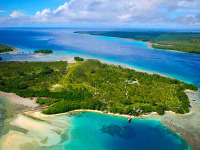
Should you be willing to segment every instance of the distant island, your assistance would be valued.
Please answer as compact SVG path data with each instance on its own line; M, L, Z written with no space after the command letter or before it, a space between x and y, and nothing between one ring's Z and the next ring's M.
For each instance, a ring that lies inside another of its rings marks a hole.
M170 110L174 112L183 114L189 112L190 108L190 103L188 97L184 91L185 89L195 90L199 89L194 85L185 83L178 80L165 77L155 74L149 74L135 71L135 70L112 65L104 64L97 60L90 59L85 61L79 61L69 64L65 61L47 62L20 62L16 61L8 62L0 62L0 90L6 92L11 92L23 97L31 98L36 97L39 104L48 107L42 111L45 114L53 114L62 113L78 109L87 109L104 111L122 114L129 114L136 116L152 112L156 112L161 115Z
M1 44L0 45L0 53L4 53L13 51L15 48L13 47Z
M74 60L77 61L84 61L84 59L79 57L74 57Z
M51 50L46 49L42 49L40 50L35 50L34 53L39 53L46 54L50 54L54 52Z
M77 31L79 32L74 32L77 33L86 34L102 36L114 37L121 38L125 38L132 39L140 41L147 42L151 43L152 48L166 50L172 50L189 53L200 54L200 33L188 32L167 32L147 31Z

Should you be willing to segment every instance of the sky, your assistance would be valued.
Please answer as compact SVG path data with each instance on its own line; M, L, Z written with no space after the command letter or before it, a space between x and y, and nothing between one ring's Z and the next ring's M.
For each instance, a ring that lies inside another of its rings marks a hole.
M200 0L0 0L0 27L125 27L148 28L193 28L200 29Z

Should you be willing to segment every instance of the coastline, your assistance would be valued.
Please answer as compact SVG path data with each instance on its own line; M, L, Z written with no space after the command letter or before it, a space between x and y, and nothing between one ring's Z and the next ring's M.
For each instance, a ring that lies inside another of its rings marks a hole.
M0 139L0 149L16 150L27 149L35 149L40 150L57 147L61 142L70 138L66 135L62 135L65 133L68 133L70 129L71 123L70 125L71 118L64 116L46 116L41 113L42 106L39 106L36 102L36 98L31 99L27 98L23 98L13 93L6 93L0 91L0 95L7 104L6 109L5 107L7 113L7 117L4 122L3 133Z
M91 58L90 56L80 55L75 55L83 58L84 58L84 60L92 59L98 60L102 63L104 63L110 65L119 66L119 65L124 68L127 68L132 69L138 72L141 72L151 74L156 74L160 75L164 77L167 77L175 79L175 78L169 76L164 74L153 71L149 71L149 70L142 69L132 66L131 65L118 62L115 62L111 60L107 60L102 58L94 57L94 59L91 55ZM70 57L66 59L62 59L62 61L67 61L69 63L76 63L76 61L74 61L74 57L71 57L70 55ZM56 60L59 61L61 60Z
M7 146L11 145L14 150L18 145L23 145L27 146L27 143L31 142L37 145L39 143L39 147L45 145L40 142L44 140L47 145L45 146L53 146L57 144L61 141L62 132L60 131L65 130L70 131L70 125L62 124L64 128L55 128L55 126L59 126L60 121L52 126L52 121L65 117L68 114L76 112L84 112L84 111L96 113L105 114L101 111L93 110L75 110L68 112L59 114L51 115L45 115L41 113L41 108L36 102L36 98L31 99L29 98L24 98L20 97L13 93L6 93L0 91L0 95L2 95L7 100L14 105L14 104L19 105L23 105L23 111L15 115L10 123L12 126L16 126L25 130L29 131L28 133L18 132L20 131L11 130L5 135L3 136L2 140L3 146ZM199 100L194 101L192 95L199 95L200 91L196 92L186 91L190 96L189 97L192 107L190 113L186 114L176 114L170 111L166 111L165 115L159 116L155 111L147 115L142 115L138 117L131 116L134 119L149 119L156 120L160 121L163 125L173 132L180 134L182 138L186 140L193 149L200 149L200 143L197 141L200 141L200 133L197 131L200 131L200 127L195 125L195 124L199 122L191 122L188 125L188 120L192 120L200 117L199 105L195 104L200 102L200 96L196 98ZM56 130L56 133L48 135L46 134L42 135L32 130L37 124L44 127L39 130L43 130L47 127L49 129L44 132L49 132L52 130ZM106 115L110 115L120 117L124 117L128 118L129 115L120 114L106 113ZM13 140L17 138L21 139L25 142L15 143L9 142L8 138ZM125 67L129 67L134 70L143 72L144 71L127 65L119 64ZM56 136L56 141L58 141L51 145L52 136ZM67 61L70 63L74 63L73 58L69 58L62 61ZM42 121L42 124L38 124L38 121ZM99 60L105 63L108 63L103 60ZM21 122L25 122L25 125L21 124ZM59 130L59 134L57 134L57 130ZM45 140L44 138L48 137L49 138ZM114 64L111 61L110 64ZM116 62L114 65L118 65ZM145 72L153 74L147 71ZM196 134L196 136L192 136Z
M186 140L191 147L195 150L199 150L200 146L200 142L199 144L200 138L200 119L199 121L200 115L200 90L196 91L198 92L190 91L186 91L187 96L188 95L190 102L191 107L190 112L191 113L180 115L176 115L170 114L172 115L167 114L162 117L161 122L161 123L173 132L178 133L180 134L182 138Z
M158 45L157 43L146 42L138 40L127 38L118 38L120 39L124 39L133 41L138 42L146 43L148 48L151 49L155 50L168 51L182 53L189 54L193 54L200 55L200 54L196 53L189 53L181 51L174 50L168 49L157 49L152 47L153 44ZM117 38L119 37L114 37ZM108 37L107 35L106 37Z
M7 102L14 103L20 105L22 105L26 107L32 108L40 106L36 103L36 98L32 98L34 99L32 100L29 98L24 98L19 96L14 93L8 93L0 91L0 95L6 99L7 100L9 101Z
M169 51L181 53L191 54L200 55L200 54L196 53L191 53L180 51L168 49L157 49L152 47L153 44L157 44L158 45L157 43L145 42L140 40L130 39L132 38L127 38L113 37L109 36L95 35L84 33L84 35L96 36L103 37L108 37L113 38L124 39L133 41L138 42L146 43L148 46L147 45L148 48L156 50ZM83 34L81 33L75 33L78 34Z
M197 92L192 91L188 90L186 92L190 100L191 105L191 109L189 113L185 114L177 114L171 111L167 111L166 110L165 115L161 116L159 115L155 112L153 112L147 115L142 115L137 117L133 116L131 116L132 119L140 119L155 120L159 121L166 127L170 130L175 133L177 133L185 140L186 140L189 145L195 150L199 149L200 147L200 142L199 144L200 138L200 125L199 127L200 120L198 121L199 116L200 118L200 112L199 108L200 104L200 90ZM45 116L48 118L59 116L64 116L71 113L82 112L88 112L97 113L114 116L119 117L124 117L128 119L130 116L128 115L123 114L105 113L101 112L103 111L91 110L85 110L81 109L79 110L75 110L64 113L52 115L45 115L40 113L42 112L37 112L35 116L36 117L41 116ZM194 96L196 100L195 102L194 100ZM188 125L188 121L190 122Z
M44 143L40 143L47 137L49 138L46 142L46 146L54 146L63 140L61 138L63 132L60 132L64 130L70 133L70 119L64 123L61 120L69 114L80 112L88 112L97 113L119 117L124 117L128 119L129 115L120 114L106 113L101 112L103 111L91 110L82 110L84 109L70 111L65 113L49 115L42 114L40 109L33 110L29 109L26 111L15 115L14 119L10 123L11 125L19 127L28 131L27 133L19 132L20 131L11 130L5 135L4 135L2 139L2 143L3 147L10 146L15 149L14 147L25 144L25 148L28 143L32 142L38 146L38 148L45 145ZM163 125L173 132L180 134L182 138L186 140L191 147L196 150L200 147L200 143L198 142L200 139L200 133L198 133L200 126L194 126L195 122L191 122L188 125L188 118L190 119L194 117L199 119L200 115L199 107L196 103L200 103L200 96L198 101L193 101L192 95L196 94L196 95L200 94L200 91L196 92L190 91L186 91L189 96L192 107L190 113L186 114L175 114L174 112L168 111L162 116L158 115L157 113L153 112L147 115L142 115L138 117L131 116L134 119L141 119L156 120L160 121ZM34 131L32 128L39 125L39 126L43 126L39 130L45 130L45 132L49 132L52 130L59 130L59 135L58 133L50 134L38 133L36 128ZM18 97L17 95L10 93L2 93L9 97L11 96ZM17 138L22 139L23 142L18 142L20 143L12 142ZM52 143L53 138L51 136L56 137L56 140ZM12 102L17 104L19 101L14 100ZM14 139L10 143L8 139ZM62 123L62 128L56 128L61 125ZM55 120L59 121L56 123L55 122ZM194 136L195 133L198 136Z
M8 46L12 48L12 50L13 51L5 52L0 53L1 54L7 54L5 53L13 54L17 54L13 52L16 50L20 50L21 49L14 47L10 46Z

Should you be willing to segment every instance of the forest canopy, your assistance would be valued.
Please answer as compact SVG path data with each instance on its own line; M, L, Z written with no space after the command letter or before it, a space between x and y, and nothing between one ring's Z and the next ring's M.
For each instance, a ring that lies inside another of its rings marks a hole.
M84 59L79 57L74 57L74 60L77 61L84 61Z
M39 53L46 54L50 54L54 52L51 50L46 49L42 49L40 50L35 50L34 53Z
M135 70L112 65L104 64L97 60L87 60L70 64L64 61L52 62L0 62L0 90L6 92L11 92L23 97L37 97L37 103L49 107L42 112L48 114L63 113L71 110L80 109L105 110L114 113L126 114L131 113L136 116L155 111L162 115L167 109L179 113L185 113L189 112L190 104L189 100L184 91L185 89L198 90L198 88L194 85L185 83L178 80L165 77L155 74L149 74L135 71Z
M0 53L10 52L14 50L14 48L13 47L1 44L0 45Z

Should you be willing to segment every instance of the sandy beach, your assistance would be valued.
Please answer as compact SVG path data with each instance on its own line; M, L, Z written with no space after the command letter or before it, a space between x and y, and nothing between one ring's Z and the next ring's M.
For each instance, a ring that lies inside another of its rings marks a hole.
M38 115L38 112L34 112L30 111L31 112L25 112L27 113L17 115L16 117L10 124L27 130L27 132L25 133L17 131L11 130L7 134L2 137L1 142L1 149L15 150L28 149L45 149L45 147L51 147L59 144L62 140L66 140L67 139L63 139L62 134L69 131L70 129L70 118L65 116L61 116L57 117L53 116L48 116L44 117L42 114Z
M17 104L22 105L28 107L32 107L32 108L40 106L36 103L36 97L35 99L34 97L32 101L30 98L23 98L13 93L8 93L0 91L0 95L6 99L7 101L8 99L8 102Z
M76 60L75 62L74 57L70 57L66 59L61 60L63 61L67 61L69 63L76 63ZM59 61L60 61L60 60L59 59Z

